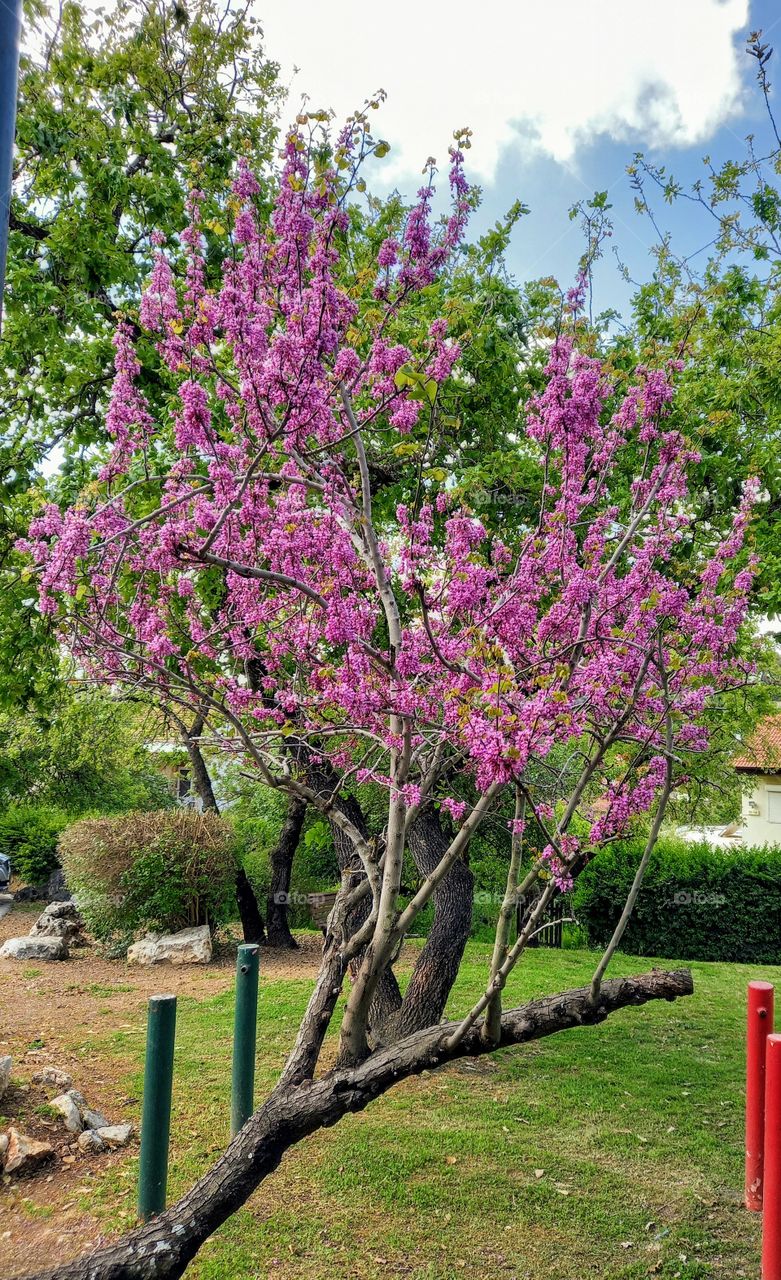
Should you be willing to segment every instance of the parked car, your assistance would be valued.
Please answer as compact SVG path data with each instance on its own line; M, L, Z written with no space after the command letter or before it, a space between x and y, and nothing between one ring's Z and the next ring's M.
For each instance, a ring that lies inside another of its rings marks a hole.
M5 891L8 887L11 877L11 864L10 857L0 853L0 892Z

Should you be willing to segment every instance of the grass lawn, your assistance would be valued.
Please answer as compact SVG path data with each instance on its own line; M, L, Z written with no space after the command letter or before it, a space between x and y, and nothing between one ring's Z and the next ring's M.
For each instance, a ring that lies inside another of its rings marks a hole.
M458 1064L401 1085L360 1114L292 1149L280 1169L206 1246L187 1274L194 1280L332 1280L400 1275L419 1280L458 1277L577 1280L593 1276L616 1280L653 1276L694 1280L758 1276L759 1222L741 1208L744 1007L746 982L758 975L781 981L781 970L694 963L696 995L683 1001L619 1012L601 1027L580 1029L487 1059ZM182 1192L224 1146L228 1127L232 998L226 993L213 999L179 1001L170 1196ZM261 982L258 1096L274 1081L310 989L309 982ZM529 953L509 984L507 1006L531 996L585 983L595 959L587 952L540 950ZM126 1227L134 1212L136 1160L97 1177L89 1206L112 1228ZM481 988L488 960L488 946L472 943L451 1001L451 1013L463 1012ZM112 1049L135 1067L127 1085L137 1097L141 1088L142 1036L121 1030L112 1037ZM610 972L641 972L651 962L620 956Z

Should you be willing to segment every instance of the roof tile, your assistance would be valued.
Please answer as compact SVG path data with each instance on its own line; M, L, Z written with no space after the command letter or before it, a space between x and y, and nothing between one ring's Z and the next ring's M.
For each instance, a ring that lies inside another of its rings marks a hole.
M733 767L737 769L765 770L769 772L781 772L781 714L767 717L761 721L744 746L744 752L732 761Z

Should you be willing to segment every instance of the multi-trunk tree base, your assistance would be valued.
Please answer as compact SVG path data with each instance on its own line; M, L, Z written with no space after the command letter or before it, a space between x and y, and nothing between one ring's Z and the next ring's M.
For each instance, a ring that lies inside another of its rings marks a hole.
M286 1151L313 1132L334 1125L344 1114L361 1110L400 1080L438 1067L454 1059L492 1051L482 1039L480 1025L473 1026L452 1050L447 1043L458 1025L444 1023L406 1037L374 1053L357 1068L333 1072L320 1080L278 1085L209 1171L175 1204L157 1219L130 1232L117 1242L83 1257L37 1272L27 1280L176 1280L215 1230L244 1203L261 1181L276 1169ZM502 1015L500 1047L523 1044L574 1027L599 1023L616 1010L658 999L673 1000L693 993L692 977L687 970L655 971L643 975L606 981L595 1003L588 986L535 1000Z

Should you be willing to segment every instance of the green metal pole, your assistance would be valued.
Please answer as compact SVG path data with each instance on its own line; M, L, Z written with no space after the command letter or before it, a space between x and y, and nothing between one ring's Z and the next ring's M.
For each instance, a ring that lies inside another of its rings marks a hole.
M253 1113L259 965L259 947L255 944L243 944L238 947L237 956L236 989L232 1077L231 1136L235 1136Z
M2 320L2 306L8 241L16 118L20 32L22 13L22 0L5 0L0 5L0 324Z
M159 995L151 998L149 1004L141 1130L141 1141L138 1198L138 1214L144 1222L165 1209L168 1159L176 1013L176 995Z

